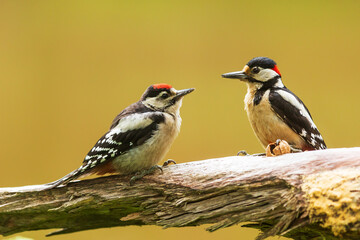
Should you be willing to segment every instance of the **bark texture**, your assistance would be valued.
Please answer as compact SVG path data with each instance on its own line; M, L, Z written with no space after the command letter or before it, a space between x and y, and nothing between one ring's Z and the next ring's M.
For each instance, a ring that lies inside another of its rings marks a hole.
M184 163L165 167L164 172L145 177L130 187L128 176L110 176L75 182L50 190L42 190L44 185L9 188L0 188L0 234L5 236L24 231L57 228L62 230L52 233L51 235L105 227L136 225L156 225L166 227L177 227L196 226L204 224L214 224L206 230L211 231L241 223L253 222L245 226L260 228L263 232L259 239L274 235L283 235L296 239L314 239L319 238L336 239L340 236L345 239L358 239L360 228L360 148L344 148L291 154L275 157L236 156Z

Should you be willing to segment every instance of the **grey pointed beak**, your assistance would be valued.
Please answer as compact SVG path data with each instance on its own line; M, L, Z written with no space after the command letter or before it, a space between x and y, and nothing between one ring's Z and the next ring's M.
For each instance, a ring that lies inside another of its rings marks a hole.
M248 79L248 75L243 71L236 71L238 72L233 72L222 74L222 77L227 78L237 79L244 80Z
M196 89L192 88L190 88L188 89L178 90L176 93L176 97L179 98L188 94L194 91Z

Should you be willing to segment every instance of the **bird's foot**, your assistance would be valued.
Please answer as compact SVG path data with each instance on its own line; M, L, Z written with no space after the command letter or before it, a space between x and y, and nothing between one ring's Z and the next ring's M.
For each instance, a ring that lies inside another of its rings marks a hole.
M267 154L265 153L259 153L253 154L249 154L244 150L242 150L238 152L237 155L238 156L253 156L255 157L260 156L264 156Z
M160 170L162 174L163 172L163 171L162 167L158 165L155 165L151 167L151 168L137 172L133 177L131 177L130 181L130 185L133 185L135 182L136 181L143 178L144 176L152 174L157 170Z
M237 155L238 156L249 156L249 154L244 150L242 150L238 152Z
M266 156L266 153L258 153L250 155L251 156L257 157L260 156Z
M175 160L171 159L169 159L163 163L162 167L166 167L167 166L171 163L176 164Z
M291 152L294 153L303 152L301 149L295 148L291 146L290 145Z
M284 140L277 139L276 142L272 143L269 144L266 149L266 155L267 157L283 155L283 154L295 152L300 152L301 150L292 147Z

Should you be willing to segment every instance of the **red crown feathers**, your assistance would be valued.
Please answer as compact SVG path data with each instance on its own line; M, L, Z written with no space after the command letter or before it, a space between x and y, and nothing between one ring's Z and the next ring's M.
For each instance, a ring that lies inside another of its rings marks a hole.
M171 89L172 87L173 86L166 84L163 83L159 84L154 84L153 87L155 89Z

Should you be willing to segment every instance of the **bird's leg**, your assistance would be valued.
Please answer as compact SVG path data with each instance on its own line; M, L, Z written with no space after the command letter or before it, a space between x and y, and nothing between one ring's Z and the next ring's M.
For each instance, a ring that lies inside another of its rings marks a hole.
M259 153L253 154L249 154L244 150L242 150L238 152L237 155L238 156L253 156L255 157L260 156L264 156L267 154L265 153Z
M147 175L149 175L153 173L157 170L160 170L162 174L163 172L163 171L162 167L166 167L167 166L171 163L176 164L176 162L172 159L168 159L168 160L164 162L162 166L156 165L148 169L137 172L133 177L131 177L130 181L130 185L133 185L135 182L136 181L142 178Z
M304 152L302 150L294 147L290 145L290 149L292 153Z
M163 171L162 167L158 165L155 165L151 167L151 168L137 172L133 177L131 177L130 181L130 185L133 185L135 182L136 181L142 178L147 175L153 174L156 170L160 170L162 174L163 172Z
M250 155L251 156L255 157L262 156L266 156L266 153L258 153Z
M171 159L169 159L163 163L162 167L166 167L167 166L171 163L176 164L175 160Z

